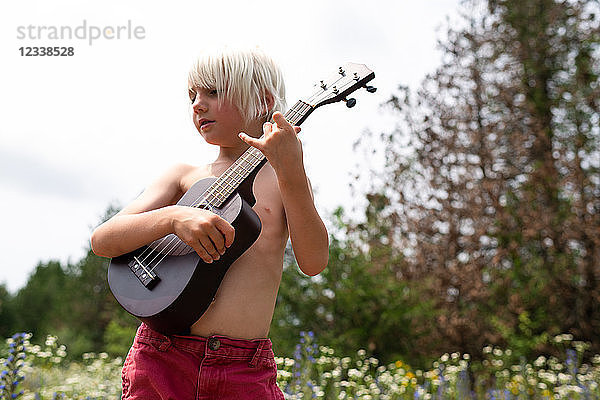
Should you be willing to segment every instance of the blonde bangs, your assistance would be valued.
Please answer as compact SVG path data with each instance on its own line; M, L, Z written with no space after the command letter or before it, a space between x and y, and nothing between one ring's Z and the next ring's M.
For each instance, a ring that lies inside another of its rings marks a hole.
M285 88L281 71L274 61L258 49L244 50L236 50L224 49L217 51L203 53L194 63L188 75L188 83L190 91L196 88L217 90L219 101L223 101L226 98L234 104L247 121L263 118L267 120L271 118L273 111L284 111L286 105L285 98ZM267 92L272 95L274 102L272 109L268 110L266 98Z

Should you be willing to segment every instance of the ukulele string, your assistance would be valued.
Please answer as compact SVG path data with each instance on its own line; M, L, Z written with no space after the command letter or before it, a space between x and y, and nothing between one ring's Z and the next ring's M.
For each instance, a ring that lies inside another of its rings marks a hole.
M222 174L215 182L192 203L191 207L207 209L208 208L218 207L219 201L218 194L222 195L223 201L232 193L227 193L228 189L222 186L220 180L225 182L232 177L237 166L241 166L249 174L253 168L246 170L242 164L247 161L250 167L254 167L263 160L265 156L256 149L261 155L253 154L254 148L250 147L248 151ZM150 272L154 271L165 258L177 249L180 245L189 246L175 235L173 235L162 251L156 249L161 247L166 239L172 235L167 235L154 248L148 247L140 256L141 262L145 262L155 251L157 253L148 264L149 267L162 253L163 255L150 270ZM308 103L299 101L301 105L300 110L296 110L294 105L286 114L290 114L288 121L294 126L311 107L310 104L322 94L323 90L320 90L311 96ZM246 153L254 158L259 162L255 165L244 157ZM222 194L219 189L225 189L227 195ZM213 195L213 201L208 198ZM145 254L148 249L150 249L149 253ZM242 161L238 162L241 158Z

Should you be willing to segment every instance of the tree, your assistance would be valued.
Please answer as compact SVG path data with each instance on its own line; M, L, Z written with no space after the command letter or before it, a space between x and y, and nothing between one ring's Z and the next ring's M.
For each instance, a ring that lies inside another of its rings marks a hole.
M50 261L46 263L39 263L31 274L25 287L18 291L14 299L14 309L16 313L16 324L12 327L14 332L32 332L35 336L44 337L48 334L54 334L55 330L64 328L69 307L65 289L68 279L66 272L58 261Z
M599 31L596 17L597 3L589 1L507 0L488 2L484 14L465 16L466 28L448 31L447 41L442 44L443 62L436 72L428 76L415 94L403 87L387 104L402 122L394 132L382 135L386 167L368 178L380 184L371 188L371 195L384 196L386 205L380 213L390 225L389 245L407 257L400 271L409 286L423 281L439 312L426 348L433 354L442 350L437 344L477 354L485 343L509 344L523 354L541 347L548 335L569 331L582 340L590 340L599 351L600 311L600 200L599 91ZM414 151L408 158L404 149L408 144Z
M13 328L16 318L15 311L12 303L13 297L4 284L0 284L0 321L2 321L0 325L0 337L9 337L14 333Z

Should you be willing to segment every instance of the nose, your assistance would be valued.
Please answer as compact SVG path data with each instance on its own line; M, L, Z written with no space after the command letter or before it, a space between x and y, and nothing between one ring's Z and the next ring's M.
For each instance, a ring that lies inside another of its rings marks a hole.
M204 112L208 110L206 101L204 100L202 95L199 93L197 93L194 100L192 104L192 107L195 113Z

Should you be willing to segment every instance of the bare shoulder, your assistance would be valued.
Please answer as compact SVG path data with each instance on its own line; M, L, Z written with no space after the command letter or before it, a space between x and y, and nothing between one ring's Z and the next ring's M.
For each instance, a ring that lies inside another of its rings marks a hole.
M184 187L183 183L187 177L193 174L199 168L188 164L179 163L171 166L161 175L151 183L147 187L138 197L119 212L119 214L133 214L148 211L175 204L184 193Z

